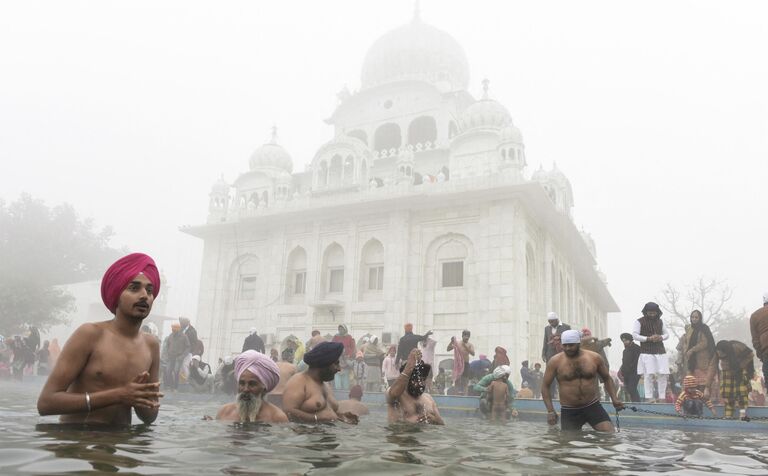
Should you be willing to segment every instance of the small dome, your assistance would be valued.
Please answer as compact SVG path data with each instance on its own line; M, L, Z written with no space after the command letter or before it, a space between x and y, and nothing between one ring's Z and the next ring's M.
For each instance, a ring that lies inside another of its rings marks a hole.
M542 183L547 181L549 175L547 171L543 168L543 165L540 165L539 169L536 170L532 176L531 179L533 181Z
M459 127L462 132L476 128L493 128L500 129L512 123L511 115L507 109L500 103L488 97L488 86L489 82L487 79L483 81L483 87L484 91L482 99L470 105L462 114L459 119Z
M252 155L249 161L250 170L255 170L264 167L270 167L279 168L291 173L293 167L292 158L284 148L277 143L277 135L276 128L273 128L272 137L270 141L257 149Z
M229 194L230 186L224 179L222 175L211 187L211 194Z
M421 22L417 13L412 22L388 32L375 41L368 51L364 60L361 77L362 88L368 88L385 83L402 80L421 80L436 84L445 84L448 91L465 90L469 80L469 67L465 52L456 40L448 34L436 28Z
M512 143L523 144L523 138L521 132L517 127L511 123L500 131L499 136L501 143L506 143L510 142Z

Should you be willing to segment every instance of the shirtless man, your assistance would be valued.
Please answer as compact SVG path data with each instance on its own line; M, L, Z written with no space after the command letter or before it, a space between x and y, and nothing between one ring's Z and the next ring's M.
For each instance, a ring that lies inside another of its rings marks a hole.
M421 350L413 349L408 356L406 363L400 369L400 374L393 384L386 392L386 399L388 406L388 419L390 423L401 421L413 423L425 423L439 425L444 425L444 421L440 415L436 404L431 395L425 393L426 385L425 381L431 369L429 364L421 362Z
M330 422L338 420L350 423L357 423L357 417L350 413L339 413L337 403L330 388L326 383L334 380L335 374L341 370L339 360L344 350L344 346L339 342L321 342L310 351L304 354L304 361L308 367L306 371L294 374L287 383L283 392L283 408L288 417L293 421L309 423Z
M509 397L509 388L506 382L499 380L493 380L486 389L491 400L492 401L489 421L495 421L499 420L503 421L507 421L507 401Z
M128 425L132 422L132 409L144 423L152 423L157 417L160 397L158 377L159 371L159 343L152 335L140 332L142 322L150 313L153 302L160 290L160 276L154 261L147 255L136 253L120 258L107 270L102 280L101 293L104 304L115 316L112 320L84 324L75 331L66 343L39 396L37 407L40 415L62 415L60 421L70 423L90 423Z
M469 330L464 330L462 333L462 340L457 343L455 337L452 337L447 347L447 351L453 351L455 346L456 348L464 360L464 369L459 382L460 391L464 394L466 385L469 381L470 371L470 356L475 356L475 350L473 345L469 341L471 334Z
M254 350L248 350L235 357L235 373L238 384L238 394L236 402L230 403L223 406L216 415L216 419L226 421L280 423L288 422L288 418L282 410L266 400L266 395L276 387L280 378L280 372L277 365L268 357Z
M298 372L296 365L293 364L294 356L294 351L291 349L285 349L281 356L282 360L276 364L279 370L279 376L280 374L279 382L276 387L272 390L271 395L279 396L282 395L286 385L289 379Z
M558 382L561 404L562 417L561 430L580 430L585 423L589 423L596 431L611 432L616 431L608 415L601 405L597 377L602 377L606 392L611 398L614 408L621 410L625 407L617 396L613 381L609 374L608 368L600 355L591 351L580 349L580 333L575 330L566 330L561 336L563 351L553 356L547 364L542 386L542 397L548 412L548 425L555 425L558 417L553 407L550 386L555 378Z

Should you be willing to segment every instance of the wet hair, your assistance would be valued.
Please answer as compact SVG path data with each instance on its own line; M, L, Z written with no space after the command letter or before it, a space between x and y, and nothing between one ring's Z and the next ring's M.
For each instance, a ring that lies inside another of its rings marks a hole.
M620 335L620 339L623 340L627 340L632 341L634 340L632 334L628 333L623 333Z
M282 351L281 356L282 360L292 362L294 359L294 350L290 348L287 348Z
M316 336L321 334L319 330L313 330L311 334L312 336Z
M467 335L471 335L471 332L468 330L463 330L462 332L462 336Z
M361 386L359 385L355 385L350 388L349 397L349 398L358 399L362 398L363 394L363 390Z

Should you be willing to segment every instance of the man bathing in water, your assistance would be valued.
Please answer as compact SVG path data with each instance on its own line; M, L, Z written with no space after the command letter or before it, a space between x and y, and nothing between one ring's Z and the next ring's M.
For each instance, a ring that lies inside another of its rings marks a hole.
M600 355L594 352L580 349L580 333L574 330L566 330L561 336L563 351L552 357L548 363L542 385L542 397L548 412L548 424L553 425L557 423L557 415L553 407L550 386L555 378L558 382L560 395L562 417L561 430L580 430L585 423L589 423L595 430L605 432L616 431L608 415L601 405L597 376L602 377L606 392L610 397L614 407L618 410L624 409L623 403L618 399L615 388L607 367Z
M413 349L408 356L406 363L401 366L399 376L387 391L386 396L388 407L388 422L404 421L414 423L426 423L438 425L443 425L444 421L440 415L436 404L431 395L425 393L426 385L425 381L431 369L429 364L421 362L421 351Z
M133 410L144 423L151 423L157 418L160 396L158 379L159 367L159 343L152 335L140 332L142 322L150 313L154 299L160 294L160 273L151 257L135 252L118 260L106 272L101 283L101 295L105 306L116 316L108 321L84 324L75 331L66 343L39 396L37 404L40 415L62 415L61 422L130 425Z
M309 368L303 372L296 374L288 380L283 392L283 408L288 417L292 420L307 423L332 422L338 420L350 423L357 423L357 416L350 413L338 413L338 404L326 383L334 380L335 374L341 370L339 360L344 350L343 344L339 342L321 342L309 352L305 353L303 359Z
M280 372L276 364L268 357L254 350L248 350L235 357L235 373L238 384L238 394L236 402L224 405L219 411L216 417L217 420L246 422L259 422L280 423L289 422L286 414L279 408L266 400L266 395L275 388L280 378Z

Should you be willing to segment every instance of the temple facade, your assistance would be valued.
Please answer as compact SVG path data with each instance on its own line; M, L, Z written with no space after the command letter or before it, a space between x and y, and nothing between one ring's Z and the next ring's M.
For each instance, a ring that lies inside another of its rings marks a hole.
M619 311L596 264L595 242L572 222L573 192L567 177L555 167L528 173L523 137L507 108L494 99L486 80L479 100L468 93L469 69L464 49L448 34L416 19L382 36L368 49L358 91L341 90L337 107L327 122L335 128L333 138L320 146L304 172L293 172L293 157L279 143L276 133L250 157L249 168L231 183L221 179L211 187L208 223L181 229L205 241L196 327L212 359L238 351L252 326L274 347L291 334L306 340L314 328L332 336L342 322L356 339L365 334L379 335L384 344L397 342L407 321L413 323L417 334L433 329L437 340L438 361L453 358L445 349L451 337L469 328L478 353L492 354L497 344L506 348L514 367L524 360L539 361L547 311L553 310L575 328L590 327L596 336L606 336L608 312Z

